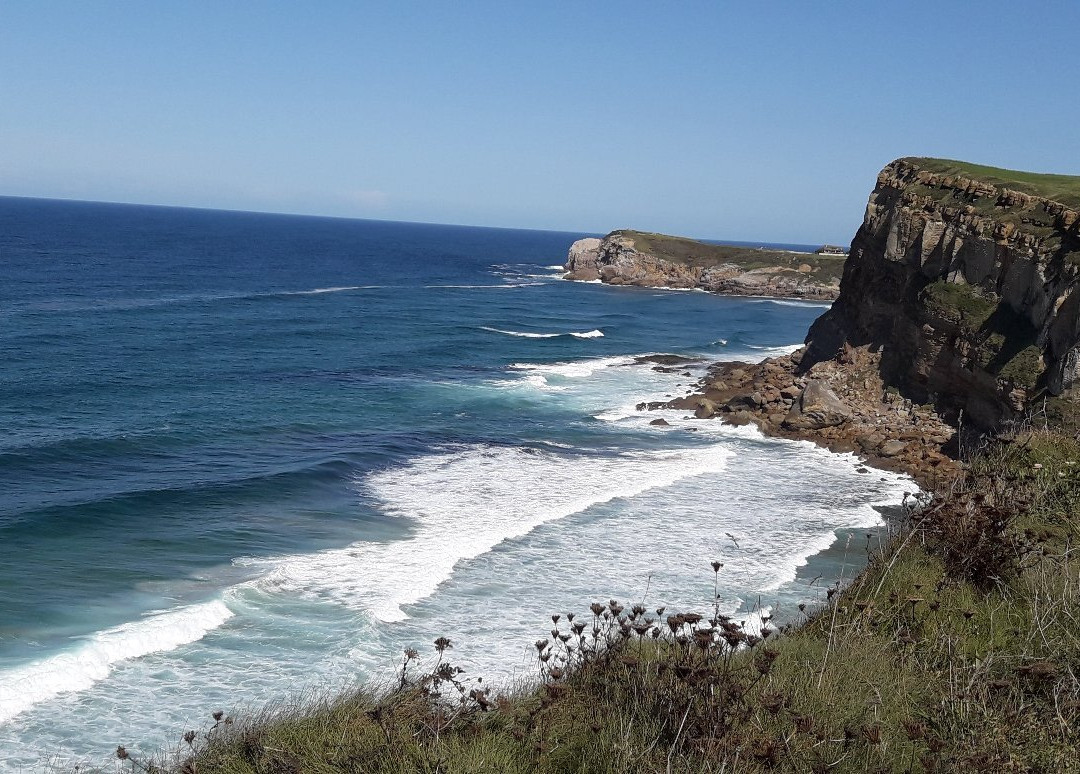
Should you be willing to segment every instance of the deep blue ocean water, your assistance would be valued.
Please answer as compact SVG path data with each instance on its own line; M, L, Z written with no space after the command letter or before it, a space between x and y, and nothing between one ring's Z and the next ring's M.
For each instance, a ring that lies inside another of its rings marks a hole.
M0 771L106 761L119 743L144 753L175 746L185 729L205 727L213 710L236 711L391 673L403 649L449 635L469 672L499 683L534 673L529 644L549 628L548 615L612 597L703 609L711 603L713 559L720 559L724 609L747 616L808 598L795 570L834 541L836 531L880 524L872 505L897 502L910 483L892 474L859 473L856 459L665 411L670 427L653 426L634 404L688 391L701 368L662 374L634 357L659 352L754 361L799 343L822 305L566 282L558 269L575 234L0 198Z

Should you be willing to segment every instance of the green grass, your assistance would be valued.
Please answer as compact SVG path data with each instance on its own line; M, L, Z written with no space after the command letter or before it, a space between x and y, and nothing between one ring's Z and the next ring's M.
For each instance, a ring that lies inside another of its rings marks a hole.
M491 696L450 667L451 650L443 642L426 667L406 671L399 687L385 691L359 690L336 699L302 703L233 722L222 721L183 745L182 755L163 769L174 772L522 772L649 772L1080 771L1080 614L1076 611L1078 563L1074 547L1080 536L1080 444L1070 435L1025 427L984 449L954 481L942 483L930 508L908 511L883 547L866 543L867 569L842 591L807 589L809 605L788 625L760 638L707 606L699 619L606 601L572 619L564 614L552 620L558 636L537 642L538 683L505 696ZM131 770L152 770L156 764L128 759Z
M965 284L953 283L946 280L939 280L926 286L922 292L924 301L930 309L970 332L977 331L987 322L998 307L998 300L987 297L976 287Z
M1035 344L1037 332L1026 319L1012 311L1008 305L985 295L978 287L940 280L926 286L922 292L922 299L928 310L958 326L964 336L971 342L974 362L985 371L1027 389L1035 389L1045 369L1041 349Z
M618 230L607 236L617 235L630 239L638 250L672 262L698 267L709 267L727 264L734 264L745 270L780 267L794 275L800 265L805 264L811 267L810 277L824 285L841 278L846 257L811 254L798 254L782 251L735 246L710 244L682 237L629 230Z
M903 160L914 164L922 169L941 174L966 177L983 181L1000 188L1007 188L1031 195L1039 196L1054 200L1073 208L1080 208L1080 176L1037 173L1010 170L952 160L916 157L910 157Z

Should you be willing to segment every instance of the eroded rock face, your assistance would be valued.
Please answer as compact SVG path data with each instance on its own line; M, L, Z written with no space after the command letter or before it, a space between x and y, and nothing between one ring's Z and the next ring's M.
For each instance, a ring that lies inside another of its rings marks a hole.
M601 240L597 238L584 238L574 242L570 249L565 267L568 279L589 281L600 279L598 260Z
M880 174L867 206L864 221L853 241L836 303L809 331L805 367L836 357L845 345L880 349L884 379L920 403L930 402L990 429L1018 415L1038 394L1071 396L1080 389L1080 215L1059 202L960 177L938 174L920 168L918 160L899 160L888 165Z

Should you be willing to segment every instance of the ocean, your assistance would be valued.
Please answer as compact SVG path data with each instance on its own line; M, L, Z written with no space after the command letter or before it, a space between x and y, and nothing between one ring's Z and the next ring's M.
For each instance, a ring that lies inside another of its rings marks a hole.
M119 743L140 755L175 748L185 730L207 727L216 709L235 714L392 675L407 646L428 654L439 635L451 638L455 663L499 686L536 674L533 642L550 628L550 617L612 598L683 610L711 609L714 560L721 561L720 606L735 617L788 613L865 560L862 533L882 524L878 506L896 504L913 485L901 475L863 469L856 458L673 412L639 412L636 403L686 394L702 372L703 363L661 372L640 356L667 353L717 360L756 360L795 348L824 305L567 282L559 269L576 234L10 198L0 200L0 771L36 771L107 762Z

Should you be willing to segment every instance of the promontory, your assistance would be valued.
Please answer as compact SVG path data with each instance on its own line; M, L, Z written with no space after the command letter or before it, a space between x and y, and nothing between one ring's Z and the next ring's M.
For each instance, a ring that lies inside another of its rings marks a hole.
M707 243L682 237L628 230L616 230L601 238L581 238L571 246L565 266L567 280L600 281L608 284L687 289L695 288L727 295L797 298L830 302L838 296L841 276L846 255L834 248L823 248L816 253L779 250Z

